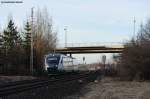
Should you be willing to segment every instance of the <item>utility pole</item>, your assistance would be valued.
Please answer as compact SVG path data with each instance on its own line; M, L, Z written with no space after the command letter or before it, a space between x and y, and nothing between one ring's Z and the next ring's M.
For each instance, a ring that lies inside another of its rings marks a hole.
M85 64L85 57L83 57L83 64Z
M65 34L65 47L67 47L67 27L64 28Z
M34 7L32 7L31 10L31 47L30 60L30 73L33 74L33 19L34 11Z
M102 62L105 70L106 60L106 55L103 55L102 58Z
M134 16L133 25L133 37L135 40L135 30L136 20Z
M102 58L103 67L102 71L103 75L105 75L106 69L106 55L103 55Z

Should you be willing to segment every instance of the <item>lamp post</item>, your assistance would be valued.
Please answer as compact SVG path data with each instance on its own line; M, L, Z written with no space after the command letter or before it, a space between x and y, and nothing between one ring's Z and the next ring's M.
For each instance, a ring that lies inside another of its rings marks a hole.
M67 27L64 28L65 34L65 47L67 47Z

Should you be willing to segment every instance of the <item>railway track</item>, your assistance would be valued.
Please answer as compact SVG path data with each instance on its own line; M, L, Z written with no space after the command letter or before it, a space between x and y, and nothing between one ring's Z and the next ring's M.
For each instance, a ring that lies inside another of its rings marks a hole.
M81 73L74 75L64 76L56 77L58 78L48 79L41 79L27 80L15 82L8 83L3 85L0 85L0 98L3 97L10 95L15 94L22 92L23 92L34 89L38 88L43 87L55 88L60 87L65 84L67 84L74 81L78 81L82 79L87 79L91 77L91 76L95 74L95 72L83 72L85 73Z

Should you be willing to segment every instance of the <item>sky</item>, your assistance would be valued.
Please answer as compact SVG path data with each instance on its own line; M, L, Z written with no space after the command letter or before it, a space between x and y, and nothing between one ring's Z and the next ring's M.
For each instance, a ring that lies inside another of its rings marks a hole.
M58 40L61 46L62 45L63 45L65 41L65 33L64 28L67 27L67 43L86 43L84 44L90 43L97 42L95 43L112 42L117 42L121 43L126 41L130 39L133 35L133 24L134 16L136 20L135 27L136 32L138 32L141 23L145 23L148 18L150 18L150 5L149 7L150 1L148 0L21 0L24 2L21 4L0 4L0 23L1 29L7 26L8 18L9 15L13 16L14 20L18 27L22 27L27 18L29 17L31 12L31 8L34 7L35 12L39 7L41 9L46 8L53 19L54 31L55 29L58 33ZM79 57L86 56L88 62L93 62L99 60L99 57L103 54L99 54L95 55L76 55L74 56Z

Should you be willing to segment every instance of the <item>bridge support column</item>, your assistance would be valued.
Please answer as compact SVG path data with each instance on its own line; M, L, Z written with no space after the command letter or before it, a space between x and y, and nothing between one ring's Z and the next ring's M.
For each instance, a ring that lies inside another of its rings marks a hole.
M72 57L72 54L70 52L70 57Z

